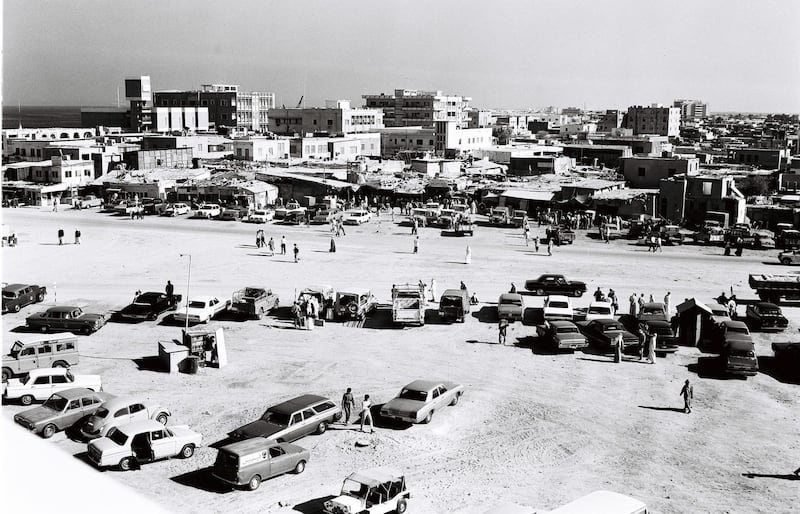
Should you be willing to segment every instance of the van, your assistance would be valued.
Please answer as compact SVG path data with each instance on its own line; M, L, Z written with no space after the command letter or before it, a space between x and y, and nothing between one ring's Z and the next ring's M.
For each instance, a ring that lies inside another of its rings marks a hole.
M470 312L470 305L468 293L465 289L447 289L443 293L439 303L439 315L442 320L450 322L457 321L463 323L467 314Z
M588 494L550 512L549 514L583 514L587 513L598 514L647 514L648 510L646 504L638 500L619 493L601 490Z
M262 481L289 472L302 473L310 456L310 452L302 447L292 444L259 437L255 437L223 446L219 448L217 458L212 469L212 476L233 486L244 486L251 491L257 489Z
M39 335L18 340L14 342L8 355L4 356L2 360L2 381L6 382L9 378L26 373L34 369L58 367L65 368L79 363L79 357L77 345L77 337L73 334L68 332L43 337Z

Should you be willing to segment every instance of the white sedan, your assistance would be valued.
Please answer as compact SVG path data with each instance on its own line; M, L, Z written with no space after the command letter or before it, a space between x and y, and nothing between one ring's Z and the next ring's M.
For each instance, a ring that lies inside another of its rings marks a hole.
M609 319L614 317L614 311L611 303L603 301L592 301L590 304L585 317L586 321L590 321L596 319Z
M189 323L205 323L218 314L228 309L231 302L230 300L222 301L215 297L208 296L196 298L188 302L188 307L177 311L174 315L174 320L180 322L184 322L188 319Z
M544 319L548 321L561 320L572 321L574 312L569 297L561 295L551 295L546 298L544 305Z
M343 216L343 224L359 225L366 222L370 222L372 215L368 210L359 209L355 210L346 211Z
M246 221L252 223L265 223L274 219L274 212L270 210L255 210L247 217Z
M183 203L174 203L169 205L160 213L164 216L176 216L190 213L190 208L187 204Z

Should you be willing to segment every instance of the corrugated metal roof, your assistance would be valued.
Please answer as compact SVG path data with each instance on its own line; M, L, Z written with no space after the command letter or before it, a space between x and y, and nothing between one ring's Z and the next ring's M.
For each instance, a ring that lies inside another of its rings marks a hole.
M552 201L555 192L549 191L538 191L515 189L509 189L502 192L499 196L517 199L539 201Z

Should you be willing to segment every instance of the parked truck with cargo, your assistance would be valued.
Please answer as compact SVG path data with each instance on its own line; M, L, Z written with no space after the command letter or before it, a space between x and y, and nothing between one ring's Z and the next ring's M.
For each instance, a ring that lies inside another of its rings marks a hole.
M749 284L751 288L755 290L757 294L762 301L773 303L777 305L781 299L796 300L800 299L800 275L760 274L749 274Z
M422 284L399 284L392 287L392 319L394 323L403 324L414 324L422 326L425 322L425 316L426 300L424 288Z
M246 287L233 293L230 309L234 314L251 319L259 319L272 310L278 307L279 303L278 295L274 294L270 289L255 287Z

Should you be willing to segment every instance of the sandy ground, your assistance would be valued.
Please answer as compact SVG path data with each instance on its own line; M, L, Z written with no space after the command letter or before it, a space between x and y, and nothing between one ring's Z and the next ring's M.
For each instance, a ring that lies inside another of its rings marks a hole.
M204 434L204 445L192 459L160 461L133 472L103 472L175 512L318 512L321 501L337 493L344 476L357 469L388 464L405 471L412 494L409 512L472 514L509 500L544 512L597 489L609 489L639 498L655 512L788 512L795 508L800 484L788 475L800 464L798 387L762 373L745 381L701 378L688 368L701 353L687 347L653 365L630 361L615 366L608 357L586 353L547 355L532 345L536 327L515 322L510 329L508 346L496 345L496 324L488 322L497 296L515 282L521 290L524 280L551 271L588 282L590 293L598 286L617 290L624 310L631 292L653 294L659 301L669 289L676 304L686 297L708 298L732 287L740 298L753 298L746 281L748 273L790 271L772 264L776 252L746 252L742 258L722 257L720 249L701 247L666 248L656 256L623 240L604 245L580 232L574 246L556 248L552 258L525 246L520 230L479 227L474 238L441 238L437 229L421 229L420 255L413 255L409 228L394 226L385 215L379 234L376 223L348 229L348 235L337 240L338 253L330 254L328 228L262 225L267 235L300 246L301 263L293 263L290 255L269 257L254 247L255 226L243 223L150 217L140 222L90 211L44 212L31 209L3 209L4 223L18 233L19 247L2 249L4 282L42 283L50 289L46 302L3 317L3 353L26 316L52 303L81 305L86 311L108 311L126 306L135 290L162 290L168 278L185 294L188 260L178 253L192 254L191 293L226 297L244 285L264 285L278 292L285 306L300 288L314 284L368 287L386 303L393 283L437 280L438 293L463 281L486 303L466 323L398 329L376 318L357 328L331 322L310 332L292 329L290 321L270 317L260 321L212 321L225 329L231 365L190 375L140 370L134 360L157 354L157 341L179 337L180 327L155 321L135 325L111 323L92 336L80 338L82 358L75 373L101 373L108 393L143 395L172 409L171 424L187 424ZM267 480L256 493L228 489L207 476L217 451L208 445L222 440L228 431L259 416L268 405L308 391L338 400L347 386L360 398L368 392L377 404L390 400L404 384L419 377L463 382L467 392L457 406L438 412L432 423L405 428L379 427L372 437L344 427L297 441L313 455L305 472ZM800 309L783 308L791 324L786 334L755 334L758 356L771 356L770 342L792 338L800 324ZM78 457L87 447L59 433L50 441L27 437L26 445L53 445ZM679 390L686 377L694 381L695 407L691 415L682 414ZM57 228L83 232L82 245L55 245ZM23 407L5 404L2 416L9 419ZM462 263L467 243L472 246L472 264ZM364 437L373 444L358 450L354 443ZM590 294L576 300L575 307L587 307Z

